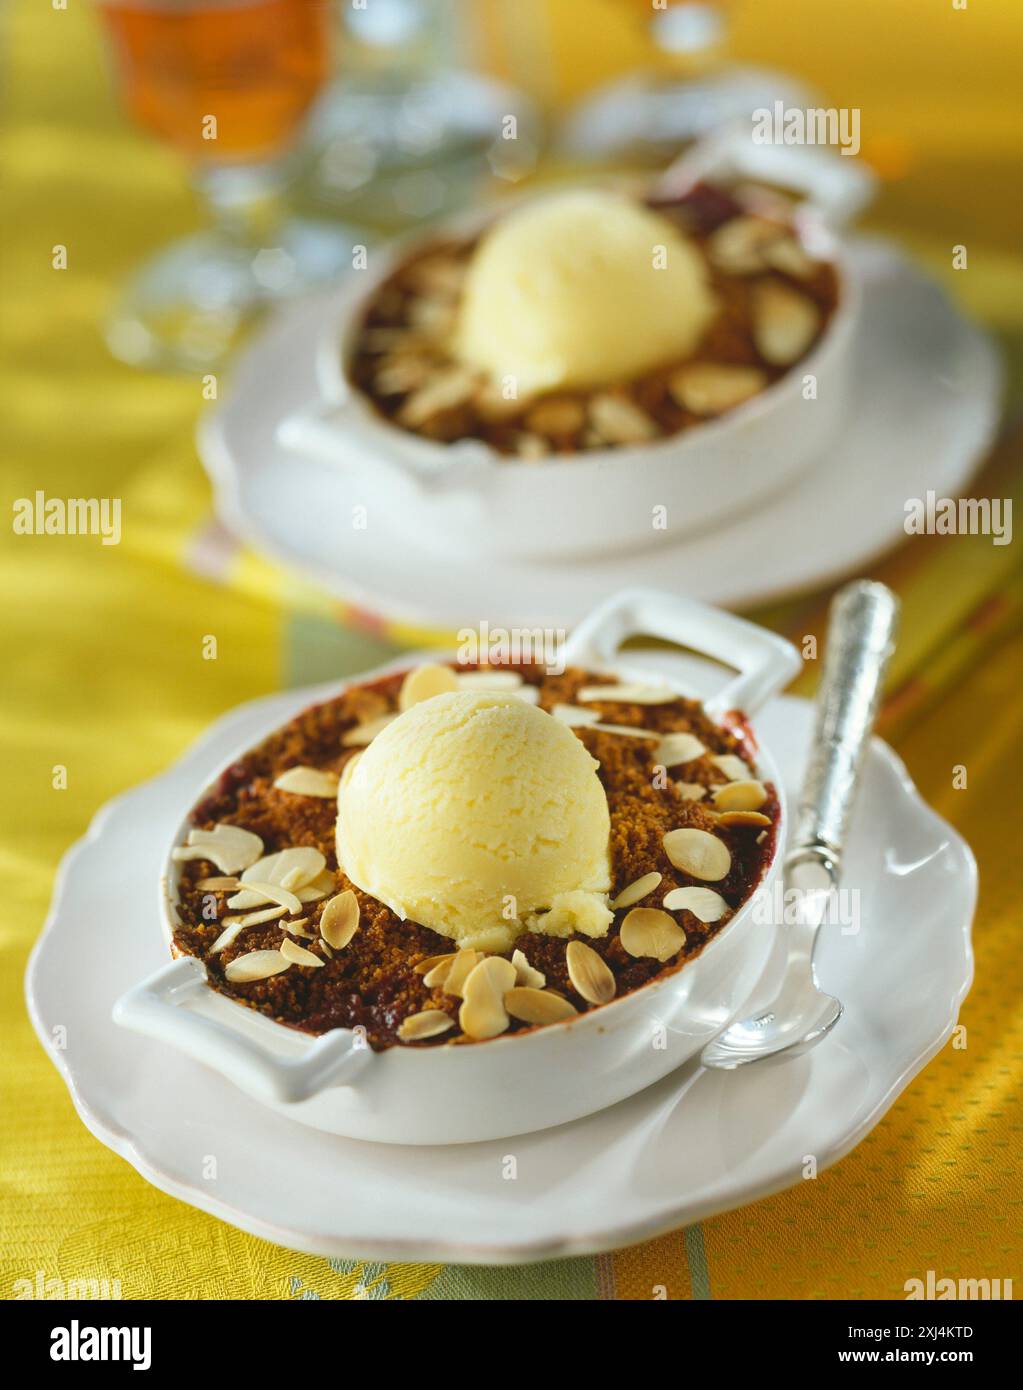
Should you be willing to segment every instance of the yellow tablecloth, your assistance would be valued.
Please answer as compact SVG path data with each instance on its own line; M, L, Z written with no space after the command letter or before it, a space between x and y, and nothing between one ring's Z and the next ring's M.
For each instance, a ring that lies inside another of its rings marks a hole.
M927 1273L1003 1278L1021 1275L1019 1086L1023 987L1016 822L1019 777L1022 580L1015 545L995 552L987 540L931 538L905 547L871 571L898 587L906 604L905 636L884 724L926 798L968 838L980 859L982 892L976 928L977 982L964 1011L968 1048L942 1052L851 1157L801 1188L629 1251L511 1271L325 1261L271 1247L159 1194L86 1132L25 1019L21 982L27 955L41 927L57 861L107 798L167 765L210 720L236 703L289 683L360 669L405 635L340 625L328 604L247 552L211 546L207 488L191 442L202 402L196 380L135 374L107 358L96 325L127 265L198 221L179 165L116 115L90 12L77 0L66 9L20 0L8 7L9 112L0 147L5 200L0 397L7 495L123 497L125 541L105 548L92 538L4 535L0 559L7 631L1 740L5 782L0 864L10 897L0 924L0 1009L4 1030L0 1297L21 1277L119 1277L126 1297L648 1298L662 1284L673 1298L902 1296L906 1279ZM1023 18L1008 0L957 11L922 0L823 7L808 0L764 0L739 12L736 43L742 56L797 71L839 102L864 108L865 148L888 178L874 221L900 235L1017 353L1023 321L1017 183L1021 135L1012 117L1009 56L1023 35ZM630 57L624 10L609 0L529 0L528 8L553 38L554 65L529 74L542 98L557 100L604 72L606 52ZM826 594L758 614L792 635L822 631ZM1019 495L1023 441L1013 436L974 491ZM950 246L969 243L970 273L951 274ZM202 661L202 638L218 636L219 660ZM968 790L953 791L952 767L968 767ZM68 269L52 269L52 247L68 246ZM67 768L66 790L53 786L56 766Z

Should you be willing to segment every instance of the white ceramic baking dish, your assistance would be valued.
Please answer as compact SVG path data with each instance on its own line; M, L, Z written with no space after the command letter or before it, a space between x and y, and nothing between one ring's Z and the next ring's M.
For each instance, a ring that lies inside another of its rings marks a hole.
M283 446L350 472L367 508L386 507L391 522L439 550L506 558L573 557L642 548L706 528L727 513L752 507L822 458L841 425L852 369L862 291L837 229L853 207L847 185L856 178L843 160L830 157L831 183L796 159L790 182L804 174L823 191L803 207L795 225L809 253L836 265L840 298L823 336L807 357L761 394L722 417L655 443L550 455L538 463L500 455L479 440L439 444L390 424L348 380L346 365L367 301L416 243L405 239L389 251L374 252L368 269L353 274L317 352L320 400L282 421L277 435ZM463 237L479 230L495 214L489 210L448 223L432 235ZM694 171L700 176L733 167L719 150L711 166ZM653 526L654 508L666 508L666 525Z
M251 1096L298 1121L328 1132L390 1143L432 1144L484 1140L546 1128L604 1108L646 1087L693 1056L736 1015L765 967L774 933L754 919L751 899L698 956L674 973L570 1021L477 1044L371 1051L354 1031L338 1029L316 1039L268 1019L207 986L205 965L191 956L173 960L121 997L112 1012L116 1023L167 1044L222 1073ZM569 664L650 681L650 663L634 666L619 648L632 634L655 636L714 659L737 671L705 705L719 723L734 710L750 713L786 684L799 667L799 656L786 641L731 615L652 590L628 591L597 608L574 632L564 652ZM160 888L163 931L170 944L179 866L169 856L188 831L187 816L168 848ZM767 749L758 749L756 776L773 783L782 798L782 779ZM768 886L776 875L785 831L784 803L774 853L761 882ZM209 790L198 786L191 805ZM346 684L372 679L375 671Z

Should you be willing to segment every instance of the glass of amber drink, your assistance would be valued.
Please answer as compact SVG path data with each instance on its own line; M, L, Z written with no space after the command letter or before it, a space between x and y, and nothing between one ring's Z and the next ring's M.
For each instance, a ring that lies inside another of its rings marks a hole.
M190 162L196 184L211 211L211 229L171 246L134 275L107 327L108 342L116 356L140 364L197 368L216 364L233 347L254 316L269 304L333 276L351 259L351 240L334 227L288 216L282 198L291 174L293 152L309 110L331 70L334 26L328 0L99 0L122 102L136 122L180 151Z

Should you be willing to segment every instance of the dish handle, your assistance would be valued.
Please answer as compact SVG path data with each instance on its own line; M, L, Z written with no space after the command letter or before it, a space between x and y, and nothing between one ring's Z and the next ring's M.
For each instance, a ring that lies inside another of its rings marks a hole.
M115 1024L167 1044L219 1072L252 1097L266 1104L302 1102L331 1086L350 1085L373 1054L361 1037L350 1030L336 1029L314 1040L305 1055L295 1060L280 1057L238 1027L240 1006L209 988L205 964L188 955L169 962L121 996L114 1005L112 1015Z
M564 652L568 664L614 666L620 646L631 637L645 635L669 641L733 667L737 673L703 704L709 714L717 720L734 709L750 715L787 684L801 668L801 656L791 644L776 634L723 611L668 592L638 588L622 591L593 611L573 630Z

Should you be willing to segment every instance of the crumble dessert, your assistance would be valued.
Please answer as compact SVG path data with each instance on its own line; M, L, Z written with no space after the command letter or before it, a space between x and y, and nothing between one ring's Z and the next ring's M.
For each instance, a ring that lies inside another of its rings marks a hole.
M215 790L193 809L187 843L173 852L181 867L172 949L202 959L212 987L281 1023L317 1035L338 1027L363 1029L372 1048L472 1042L565 1020L624 995L691 960L752 894L773 852L779 808L774 788L755 780L752 739L740 718L724 731L695 702L653 685L626 685L573 668L556 675L524 665L496 668L425 666L353 688L300 714L223 773ZM506 861L523 842L518 824L533 795L550 797L545 826L564 820L556 786L567 777L578 826L552 836L560 850L511 895L511 907L488 920L487 891L504 898L501 871L441 876L430 908L410 901L395 876L411 855L410 882L417 883L415 827L429 817L461 816L411 788L420 820L406 817L383 858L393 905L364 891L366 846L349 849L357 835L338 811L351 787L353 815L370 804L382 782L358 773L360 761L395 762L395 781L405 784L411 763L398 734L418 721L427 732L413 747L432 751L468 718L508 710L513 737L536 738L516 709L544 715L544 743L522 783L492 814L479 801L489 795L485 776L463 791L475 837ZM480 926L506 930L474 937L470 918L453 925L449 897L480 906ZM352 861L352 878L337 864L336 843ZM411 919L436 914L439 931ZM563 737L580 742L578 756L561 747ZM534 901L517 902L533 883Z
M507 213L474 238L434 241L408 257L378 288L365 309L348 360L348 376L382 416L395 426L434 441L482 440L500 454L538 462L548 455L656 442L726 413L763 392L805 357L824 331L839 299L835 267L812 257L776 203L745 187L730 191L704 184L673 201L641 201L605 192L578 190L539 197Z

